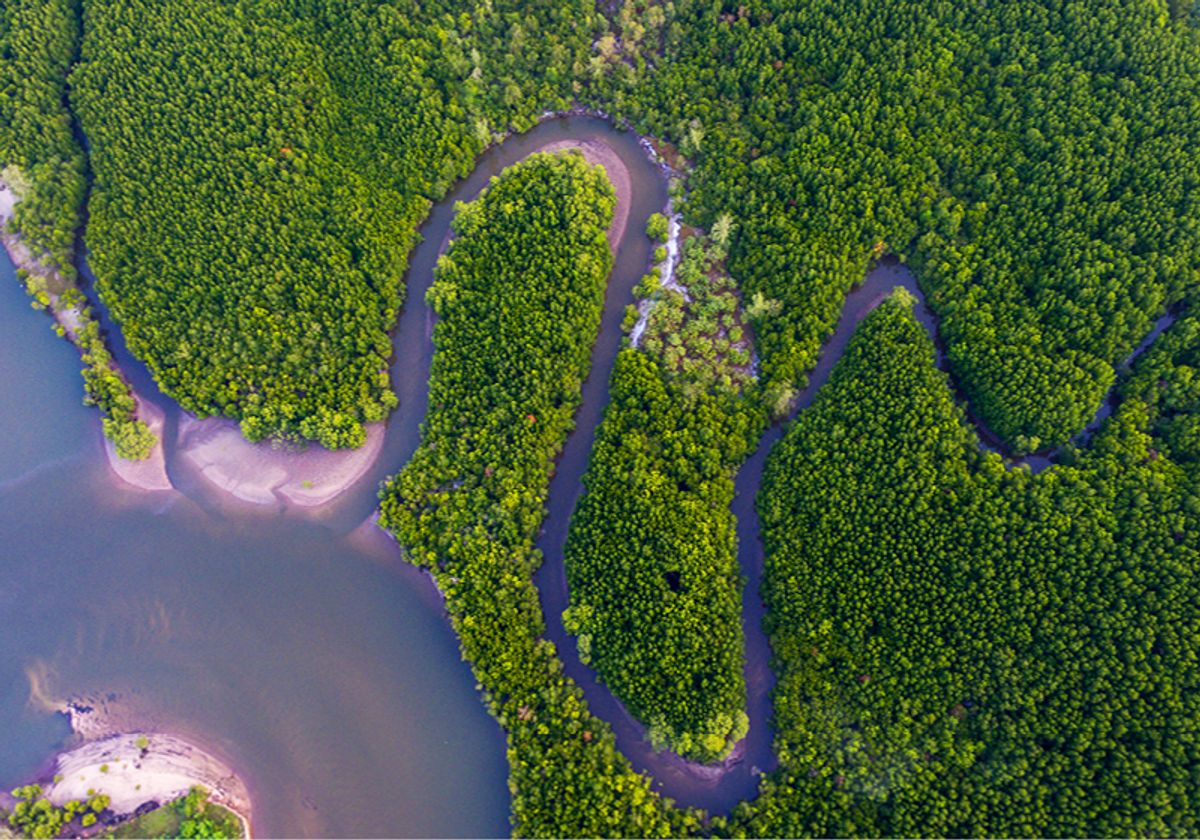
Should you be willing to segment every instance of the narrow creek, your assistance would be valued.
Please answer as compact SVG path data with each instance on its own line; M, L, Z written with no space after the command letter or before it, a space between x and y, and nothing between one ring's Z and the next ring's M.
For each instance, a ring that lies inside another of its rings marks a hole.
M378 611L386 606L368 592L380 585L378 569L359 569L346 543L376 511L378 484L408 461L417 445L426 408L433 319L423 300L459 201L471 200L501 170L550 143L599 141L612 148L628 168L633 184L628 229L615 256L602 321L576 421L551 481L545 526L538 544L546 558L536 577L550 641L555 643L569 675L582 687L592 712L612 725L621 751L668 797L718 814L755 795L760 775L776 766L772 748L770 646L761 628L764 610L759 593L763 560L755 498L768 453L787 425L769 427L737 475L732 510L737 520L739 562L746 579L743 602L750 732L735 759L712 769L651 750L643 728L580 661L560 618L569 601L561 554L598 425L607 404L609 377L622 341L621 323L634 286L650 265L653 243L643 234L647 217L667 206L666 179L632 135L599 118L577 116L550 120L483 153L470 175L433 207L420 229L423 240L411 253L405 303L395 333L391 382L401 404L388 420L381 457L354 486L297 528L295 511L255 509L233 503L199 483L180 465L173 441L181 410L157 389L146 367L130 355L117 329L98 306L115 355L138 391L167 412L165 449L169 476L189 504L156 509L156 525L130 524L129 504L90 523L84 535L115 552L134 550L104 529L129 528L131 538L152 531L153 548L136 551L137 563L109 570L106 575L147 574L154 560L183 537L182 557L201 563L220 585L203 589L206 599L178 601L196 567L168 563L157 573L174 577L166 596L141 579L135 592L171 617L176 634L204 613L206 631L188 633L182 651L122 649L103 642L100 662L127 676L131 686L140 678L167 682L147 692L146 703L172 707L162 718L182 718L197 728L215 729L229 746L235 766L246 766L255 797L281 804L266 810L266 828L276 833L396 833L395 813L380 813L376 824L362 796L350 799L357 811L336 801L350 789L380 792L379 779L411 777L432 747L418 735L392 758L372 752L372 761L356 771L355 751L370 750L366 725L395 726L386 692L426 677L424 669L450 656L435 684L455 699L442 711L437 700L417 693L405 714L434 724L424 736L449 740L450 714L468 720L475 746L443 756L438 769L450 773L462 758L471 762L473 780L496 773L504 748L494 729L481 739L479 714L465 714L460 705L465 668L447 649L448 628L430 629L426 621L439 610L428 601L428 583L413 570L402 575L399 587L422 591L395 598L419 614L414 629L380 617L381 635L357 611L349 638L339 628L339 609L352 609L359 597ZM896 261L884 261L851 294L791 417L809 405L841 355L857 324L895 287L902 286L917 296L917 317L936 338L936 323L912 274ZM330 635L320 648L331 669L345 656L354 664L355 690L345 698L324 691L305 699L306 684L321 678L302 642L312 623ZM437 823L439 797L429 796L421 834L486 833L495 823L496 785L488 784L488 795L452 825ZM266 710L250 715L222 700L218 687L195 688L205 667L219 673L226 678L266 707L285 696L286 720L274 722ZM372 711L345 746L330 738L294 738L295 729L322 725L330 717L356 714L355 703ZM225 630L217 619L228 614L224 600L250 610L259 591L271 601L276 627L247 629L247 615L228 615ZM4 593L18 586L19 566L0 566L0 621L23 617ZM247 662L229 666L225 650L207 647L203 632L234 645L236 639L251 639ZM383 636L419 633L422 666ZM350 578L339 582L321 552L346 554ZM87 630L73 627L61 643L86 655L93 649L76 638ZM60 476L30 498L44 501L55 498L67 479ZM45 655L52 668L71 675L71 653ZM204 540L236 561L229 569L209 556ZM402 659L403 666L374 675L370 662ZM321 768L317 749L328 751L335 776ZM52 609L79 609L84 591ZM7 781L14 763L0 749L0 768ZM18 535L20 523L0 521L0 534ZM1044 455L1025 459L1035 471L1051 463ZM208 701L203 711L187 698L190 690ZM171 523L182 507L190 518L186 526ZM289 774L299 778L302 795L288 788ZM311 574L316 583L298 584L292 574ZM135 667L121 668L121 656L138 657ZM294 634L295 646L279 642L277 633ZM85 511L96 502L80 497L74 504ZM98 685L94 667L81 685ZM68 541L63 550L78 551L84 541ZM1170 322L1163 318L1143 347ZM93 468L104 459L100 451L90 454ZM253 760L255 748L271 759ZM1107 401L1095 423L1110 411ZM80 457L69 450L68 466Z

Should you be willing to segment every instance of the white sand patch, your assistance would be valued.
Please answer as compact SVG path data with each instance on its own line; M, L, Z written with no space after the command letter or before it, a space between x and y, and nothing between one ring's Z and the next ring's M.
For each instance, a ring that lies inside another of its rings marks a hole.
M105 451L110 469L122 480L133 487L147 491L162 491L174 489L166 471L165 458L163 447L163 435L165 416L161 408L135 395L137 406L137 417L146 423L150 430L158 439L148 459L138 461L131 461L119 457L112 441L105 439Z
M213 418L201 420L183 412L179 424L178 449L183 461L191 466L212 486L240 500L259 505L277 505L282 502L308 508L327 504L352 486L367 473L381 452L386 430L382 423L367 424L366 441L359 449L330 451L314 443L300 451L274 446L269 442L251 443L244 439L237 423L227 419Z
M246 786L225 764L191 744L169 735L136 733L114 736L85 744L56 758L55 774L62 779L47 787L46 796L52 803L60 806L70 799L86 799L95 794L109 795L113 812L120 815L131 814L146 802L165 803L184 795L193 787L199 785L209 790L213 800L237 813L249 829L250 801Z
M18 200L12 189L6 185L0 186L0 226L4 225L12 218L15 206Z

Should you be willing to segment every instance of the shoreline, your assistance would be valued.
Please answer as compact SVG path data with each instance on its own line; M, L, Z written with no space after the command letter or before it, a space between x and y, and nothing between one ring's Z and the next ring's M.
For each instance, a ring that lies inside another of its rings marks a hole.
M171 491L176 490L167 473L164 448L165 412L159 406L146 400L139 394L131 389L136 403L135 415L143 421L158 440L147 459L140 461L131 461L119 457L112 441L102 435L104 449L110 471L132 488L148 492Z
M26 671L30 682L30 703L37 709L66 716L73 734L62 748L44 761L27 782L41 787L44 799L61 808L69 800L88 800L97 795L109 796L108 816L78 836L90 836L111 829L149 811L174 802L198 786L208 791L208 800L230 811L239 820L244 837L252 838L253 808L248 786L228 763L190 739L166 732L141 729L144 720L134 710L115 707L112 695L56 701L46 694L44 675L36 669ZM16 799L7 791L0 791L0 805L11 810Z
M360 483L371 471L383 453L389 420L366 425L367 441L360 449L330 451L314 442L308 442L300 452L265 440L253 444L244 438L236 421L225 418L198 418L181 410L175 442L176 461L222 496L261 507L274 506L312 511L328 506ZM553 140L539 146L529 154L578 150L590 164L602 166L615 194L614 214L606 235L614 257L628 232L633 192L631 172L614 148L601 140L594 140ZM141 480L132 483L145 489L161 489L157 486L147 487ZM129 482L128 476L114 465L114 472ZM441 248L444 252L452 239L449 233Z
M578 149L588 163L602 168L614 190L615 200L613 218L606 234L614 257L628 231L633 191L631 172L613 147L599 140L592 139L583 141L571 140L554 140L539 146L530 154L543 153L556 153Z
M7 228L19 199L12 187L0 181L0 241L17 271L24 271L31 277L37 278L47 287L39 294L29 294L34 307L47 311L53 319L58 330L82 355L86 351L80 344L79 332L86 326L88 316L79 306L67 307L61 304L61 292L71 288L82 294L82 290L64 280L60 268L34 257L32 250L20 234L9 232ZM128 485L144 491L174 490L167 476L162 432L165 416L161 408L141 398L110 353L109 365L125 383L136 403L134 418L144 421L157 440L149 457L143 461L129 461L119 457L112 441L102 435L104 452L111 472Z
M50 777L41 780L46 798L59 807L69 800L85 800L98 793L110 797L109 810L121 821L131 818L151 804L165 805L186 795L194 787L204 787L209 793L209 799L233 813L241 823L244 837L252 837L252 807L246 785L226 764L198 747L176 736L161 733L133 732L86 741L55 756L50 767Z

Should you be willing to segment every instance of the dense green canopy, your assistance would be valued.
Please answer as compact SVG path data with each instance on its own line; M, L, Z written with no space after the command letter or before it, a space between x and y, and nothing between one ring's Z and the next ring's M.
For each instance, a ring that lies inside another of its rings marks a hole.
M614 195L605 175L574 153L536 155L506 170L475 203L459 206L452 248L440 263L428 300L438 314L427 416L420 446L409 463L382 492L381 523L397 536L412 562L429 568L445 597L447 609L491 709L508 731L514 826L524 836L656 836L679 833L696 824L692 815L670 809L617 751L610 728L588 713L580 688L563 675L553 645L541 639L544 622L532 576L541 558L534 549L554 459L571 427L600 321L605 285L613 262L604 233L612 218Z
M63 103L66 76L71 66L78 41L78 21L72 0L7 0L0 8L0 179L22 195L13 221L35 253L43 252L64 271L72 275L75 235L85 191L85 158L72 133L71 118Z
M1192 26L1170 20L1164 4L1150 0L1039 1L972 3L920 0L674 0L662 58L642 48L654 71L638 73L626 62L614 68L604 104L651 133L671 138L697 163L689 212L706 225L728 211L738 222L729 268L747 294L783 302L783 312L758 330L765 377L797 382L814 363L821 339L833 326L845 292L859 280L877 247L907 256L920 265L956 378L987 425L1021 449L1065 442L1098 408L1114 371L1170 303L1197 297L1200 203L1200 43Z
M579 101L671 142L670 159L692 165L681 202L689 223L721 232L727 272L689 303L666 295L639 349L623 352L570 547L574 625L606 681L677 750L708 759L727 748L741 700L730 481L767 409L779 412L813 365L851 287L883 252L911 261L938 316L951 374L974 413L1018 451L1062 444L1083 428L1115 381L1124 402L1089 445L1036 477L981 452L922 331L897 299L866 320L831 382L774 453L762 492L780 767L757 800L704 830L770 834L1197 834L1196 552L1200 539L1200 327L1200 41L1184 0L625 0L319 0L8 0L0 5L0 169L24 194L14 226L69 274L86 168L71 110L86 133L95 181L88 234L102 298L166 391L195 413L238 417L248 437L299 436L350 447L395 404L385 376L403 272L421 217L492 140ZM509 173L460 216L457 240L429 297L441 316L423 447L383 495L382 520L436 577L490 707L509 731L516 829L523 834L661 834L701 830L695 813L672 810L629 768L546 642L531 576L550 465L570 425L611 259L603 239L613 195L601 176L570 156L535 159ZM147 445L94 324L83 330L89 392L131 451ZM1123 362L1162 312L1192 307L1124 377ZM692 253L699 276L723 261ZM743 342L753 328L759 383Z
M1200 828L1194 768L1200 758L1200 667L1200 477L1160 453L1145 402L1129 399L1074 466L1055 466L1040 474L1004 468L995 454L982 454L934 361L932 344L901 298L893 298L863 322L828 384L771 455L759 500L767 554L764 584L780 681L776 693L778 770L756 803L739 809L736 822L755 834L1015 836L1192 835Z
M380 420L395 403L385 376L407 254L431 199L440 196L498 130L530 125L540 110L565 106L570 89L567 69L588 43L590 11L557 2L502 4L468 10L455 3L300 0L87 0L84 6L83 62L74 73L74 101L89 139L95 176L89 235L101 295L121 325L131 350L146 361L165 391L198 415L223 414L240 419L246 436L299 435L331 447L358 446L364 438L362 421Z
M693 392L687 397L646 354L625 348L618 357L610 385L610 399L584 482L587 491L576 506L564 558L572 602L563 622L578 639L582 660L590 663L635 716L650 725L651 739L687 757L707 761L723 758L746 733L740 569L737 564L736 523L730 511L735 466L744 458L759 426L752 411L733 397Z

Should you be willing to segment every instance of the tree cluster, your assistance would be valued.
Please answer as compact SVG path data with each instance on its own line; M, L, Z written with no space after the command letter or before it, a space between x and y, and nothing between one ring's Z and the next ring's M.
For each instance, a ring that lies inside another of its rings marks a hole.
M8 815L7 822L22 838L56 838L69 828L86 830L97 823L98 819L109 807L110 799L107 795L95 795L87 800L69 800L61 806L55 805L42 795L44 791L40 785L32 784L16 788L11 793L16 802L12 812Z
M720 239L693 232L681 241L679 261L669 287L660 278L662 266L655 268L634 293L651 299L651 307L640 346L659 360L667 371L683 377L694 386L721 389L730 392L740 391L754 380L752 338L736 284L725 270L724 262L729 220L726 216Z
M758 500L766 552L764 592L779 679L775 699L779 767L755 803L740 806L730 829L762 835L1041 836L1190 835L1197 831L1200 698L1193 689L1200 677L1200 479L1159 451L1145 402L1128 398L1071 466L1055 466L1035 476L1025 469L1006 470L997 455L982 452L934 359L932 343L899 294L863 321L827 385L771 454Z
M71 117L64 104L67 76L75 57L79 26L75 0L7 0L0 8L0 184L7 184L20 200L14 209L13 225L35 254L47 254L68 278L74 277L73 261L76 232L86 191L85 157L72 131Z
M649 725L651 740L692 760L721 760L746 733L743 631L741 623L741 575L737 560L736 523L730 511L735 467L746 456L758 426L753 413L733 395L687 394L646 354L627 348L619 354L610 384L610 401L600 426L584 483L586 490L574 512L564 557L571 601L563 623L578 640L581 659L592 666L633 715Z
M1156 440L1156 448L1177 463L1192 465L1200 462L1200 315L1191 312L1178 319L1137 361L1130 377L1119 387L1123 401L1137 401L1145 406L1148 422Z
M536 155L506 170L474 203L459 206L451 249L440 262L428 300L437 313L427 416L420 446L410 462L382 491L381 524L395 534L411 562L429 569L445 598L446 607L490 709L507 731L514 828L520 836L672 835L695 825L696 817L669 808L618 752L610 728L588 712L580 688L565 676L553 645L542 638L544 622L532 575L541 559L534 549L554 459L572 426L599 324L612 257L604 234L612 218L615 194L603 173L575 153Z

